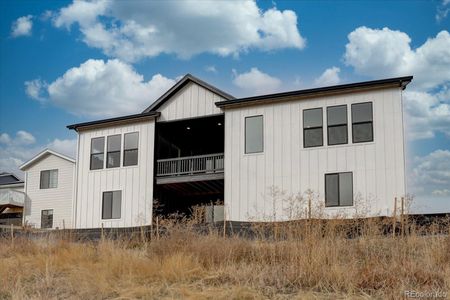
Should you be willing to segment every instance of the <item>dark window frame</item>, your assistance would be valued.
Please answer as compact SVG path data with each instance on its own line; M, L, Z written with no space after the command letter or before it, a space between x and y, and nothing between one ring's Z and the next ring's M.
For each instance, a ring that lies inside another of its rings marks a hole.
M324 146L323 129L323 107L320 107L316 108L304 109L302 113L303 123L303 148L311 148L320 147ZM320 109L322 114L322 126L311 127L305 128L305 111L314 110L318 110L316 109ZM308 130L313 130L315 129L322 129L322 138L321 143L320 145L310 146L306 146L305 138L306 136L305 132Z
M342 104L344 105L339 105L327 106L327 144L328 146L343 145L348 144L348 109L347 104ZM346 120L345 124L339 124L329 125L329 120L328 116L329 112L328 113L329 108L334 108L337 107L345 107L346 109ZM345 126L346 130L346 138L345 142L341 143L336 143L330 144L330 138L329 129L332 128L338 127L342 127Z
M105 143L106 138L103 136L101 137L99 137L91 138L90 153L90 170L100 170L105 168ZM103 139L103 152L101 152L93 153L93 141L97 139ZM92 161L93 163L93 156L99 156L97 155L102 155L103 159L102 161L103 163L101 168L93 168Z
M244 119L244 153L247 154L253 154L264 153L264 116L263 114L259 114L259 115L246 116ZM247 152L247 128L246 123L247 125L247 119L253 118L257 118L255 117L261 117L262 119L262 140L261 142L262 146L262 150L260 151L251 152Z
M41 229L49 229L53 228L53 220L54 210L52 209L44 209L46 210L41 210ZM45 220L45 224L43 219L44 215L44 212L46 212L48 213L45 215L47 217L51 215L51 218L49 222L49 219ZM51 210L51 214L48 214L49 211L50 212Z
M139 163L139 142L140 136L139 131L134 131L136 132L128 132L124 134L123 141L123 167L133 166L137 166ZM137 134L137 139L138 137L137 144L137 148L131 148L127 149L126 146L126 136L130 134ZM126 164L126 157L127 153L132 152L132 151L136 151L137 152L137 156L136 163L134 164Z
M330 173L326 173L324 178L325 192L325 206L326 208L333 207L353 207L354 205L354 193L353 186L354 188L353 177L353 172L349 171L351 172L340 172ZM351 174L351 187L352 195L351 200L352 198L352 204L350 205L341 205L340 192L340 174ZM327 175L337 175L337 180L338 180L337 184L338 188L337 194L338 200L338 204L336 205L327 205L327 201L326 197L327 193L327 183L326 179Z
M365 102L352 103L351 108L352 128L352 143L358 144L356 143L366 143L373 142L374 140L374 136L373 117L373 103L372 101L369 101ZM354 122L353 119L353 106L359 104L371 104L371 110L372 114L371 117L371 121L358 122ZM364 124L371 124L371 131L372 139L368 141L357 141L355 142L354 137L354 125L362 125Z
M116 168L121 166L121 154L120 156L122 145L122 135L120 134L113 134L115 135L111 135L107 136L106 143L106 168ZM109 144L108 142L109 138L113 137L117 137L118 136L119 138L119 150L111 151L110 152L108 148ZM117 166L110 166L109 163L109 155L112 154L116 154L119 153L119 161Z
M59 174L58 169L51 169L47 170L41 170L40 173L40 189L50 189L57 188L58 186L58 176ZM56 172L57 174L56 186L51 186L50 184L51 172ZM49 173L48 187L43 186L43 173L44 173L47 172Z
M102 210L101 214L102 220L120 220L122 217L122 190L115 190L113 191L106 191L102 192ZM120 192L120 217L116 218L113 217L113 211L114 193L119 192ZM105 198L105 194L109 194L110 193L111 195L111 214L110 212L111 217L105 217L104 214Z

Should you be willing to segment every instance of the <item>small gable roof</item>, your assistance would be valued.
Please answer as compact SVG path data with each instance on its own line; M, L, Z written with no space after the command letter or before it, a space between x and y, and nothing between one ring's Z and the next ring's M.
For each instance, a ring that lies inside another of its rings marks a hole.
M148 108L143 111L143 113L147 113L152 111L156 111L160 107L181 89L190 82L193 82L212 92L217 94L228 100L232 100L236 98L235 97L197 78L190 74L187 74L173 86L165 93L154 102Z
M28 168L35 163L36 163L49 155L54 155L58 157L68 161L72 163L76 163L74 159L57 152L49 149L46 149L44 150L25 163L18 168L23 171L24 171Z
M3 185L20 184L25 183L19 177L11 173L3 172L1 172L0 175L0 186Z

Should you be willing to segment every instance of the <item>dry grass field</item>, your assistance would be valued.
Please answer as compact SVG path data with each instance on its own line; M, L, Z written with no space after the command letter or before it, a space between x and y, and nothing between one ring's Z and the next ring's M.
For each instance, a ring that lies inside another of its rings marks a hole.
M263 226L254 229L255 234L252 239L235 236L224 237L219 230L199 235L188 222L169 225L168 234L157 237L116 240L105 238L97 242L73 242L66 238L18 239L12 241L7 238L0 240L0 298L11 299L131 299L135 298L158 299L316 299L368 298L391 299L403 298L406 290L425 292L450 292L450 236L430 233L426 237L420 234L421 229L408 224L408 235L395 237L391 234L382 234L383 225L378 221L367 222L360 228L358 237L348 238L348 231L342 229L340 220L336 220L323 225L314 222L308 223Z

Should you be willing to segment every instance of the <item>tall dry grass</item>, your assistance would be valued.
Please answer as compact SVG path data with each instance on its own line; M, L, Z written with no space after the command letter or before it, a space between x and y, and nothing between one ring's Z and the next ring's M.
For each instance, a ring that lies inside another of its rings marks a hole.
M219 229L200 234L188 222L162 223L170 229L164 234L151 239L113 240L105 239L98 242L77 243L64 239L51 238L35 240L21 239L0 241L0 298L22 299L27 298L47 299L66 298L98 299L125 298L170 299L254 299L272 298L276 299L299 298L366 298L395 299L403 297L405 290L450 292L450 238L431 229L426 236L421 235L422 228L407 224L408 232L405 236L386 234L385 230L388 225L378 221L367 221L358 225L358 235L349 234L349 228L355 229L355 223L350 227L341 220L325 222L312 221L300 223L255 225L251 239L235 235L224 237Z

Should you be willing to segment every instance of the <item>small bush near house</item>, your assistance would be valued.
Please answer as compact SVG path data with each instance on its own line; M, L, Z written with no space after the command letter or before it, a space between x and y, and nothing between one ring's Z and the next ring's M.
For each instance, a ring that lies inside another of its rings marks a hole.
M425 235L424 228L410 223L405 225L405 235L387 233L386 229L391 225L378 220L349 225L342 220L333 220L326 223L317 221L283 224L268 224L255 226L251 238L234 235L224 237L220 230L212 230L208 233L198 233L189 221L166 224L167 234L146 238L115 240L103 239L98 242L75 242L65 238L19 239L12 241L7 238L0 240L0 298L11 299L33 298L38 299L75 298L86 299L142 298L149 299L313 299L366 298L392 299L405 297L407 291L432 292L449 297L450 287L450 236L439 233L442 228L427 226Z

